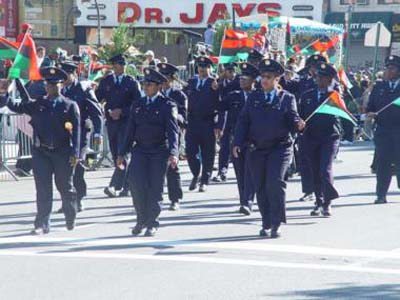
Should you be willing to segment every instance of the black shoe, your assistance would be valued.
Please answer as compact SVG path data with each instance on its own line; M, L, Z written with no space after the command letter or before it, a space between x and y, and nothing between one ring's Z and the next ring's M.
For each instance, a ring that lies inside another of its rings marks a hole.
M63 211L62 207L55 212L58 214L62 214L63 212Z
M259 232L259 236L262 237L270 237L271 231L272 230L268 229L262 228Z
M84 207L82 203L79 203L77 207L77 212L82 212L84 209Z
M128 197L129 195L129 191L125 189L123 189L119 194L118 196L121 197Z
M207 185L205 184L201 184L199 188L199 192L206 192L207 190Z
M330 205L326 205L328 206L324 206L322 210L322 215L325 217L330 217L332 216L331 207Z
M220 177L222 182L226 182L227 180L227 176L225 174L221 174Z
M214 182L217 182L218 183L222 181L221 177L219 176L221 175L218 175L212 178L213 183Z
M310 214L312 216L320 216L321 212L321 206L319 205L315 205L313 209Z
M137 224L132 230L131 232L133 236L137 236L141 234L142 233L144 228L143 227L142 225Z
M70 231L74 230L75 226L75 219L74 221L70 221L66 222L66 227L68 231Z
M50 228L48 227L37 227L39 228L35 228L30 231L30 235L41 235L48 234L50 232Z
M281 233L280 228L279 226L274 226L271 231L271 238L275 239L281 237Z
M384 204L388 203L386 197L378 197L375 201L374 203L377 204Z
M179 203L177 202L172 202L170 205L169 210L171 211L175 211L179 210Z
M117 194L114 187L106 187L105 189L104 187L104 192L108 197L113 198L117 196Z
M249 207L245 206L240 206L239 213L240 213L247 216L251 215L251 211Z
M156 232L157 232L157 228L155 227L151 227L147 228L147 229L144 235L144 236L149 237L151 237L155 236Z
M198 178L196 177L194 177L191 182L190 186L189 187L189 191L193 191L193 190L197 189L198 185Z
M299 201L304 202L309 201L313 201L315 200L314 195L313 193L305 193L299 200Z

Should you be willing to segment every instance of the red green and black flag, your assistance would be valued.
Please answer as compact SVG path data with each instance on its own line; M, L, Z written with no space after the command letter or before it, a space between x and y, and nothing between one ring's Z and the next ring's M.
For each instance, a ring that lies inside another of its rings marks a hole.
M35 44L32 38L29 34L26 34L19 47L18 52L16 56L13 64L9 72L9 78L13 79L18 78L29 80L33 81L42 79L41 75L40 75L37 57Z
M9 59L13 60L16 56L18 51L18 48L16 44L2 37L0 37L0 59L5 60L5 59Z
M338 72L338 76L341 83L349 90L353 88L353 85L347 75L343 68L341 68Z
M341 97L339 93L337 91L333 91L335 92L332 92L328 99L322 104L321 104L315 112L315 114L327 114L341 117L342 118L346 119L353 123L355 125L357 125L355 119L352 115L348 110L344 101Z
M250 52L255 46L255 42L253 39L249 38L246 32L239 31L235 30L227 29L225 32L224 38L221 45L221 51L219 59L219 63L222 64L234 62L241 60L247 60Z

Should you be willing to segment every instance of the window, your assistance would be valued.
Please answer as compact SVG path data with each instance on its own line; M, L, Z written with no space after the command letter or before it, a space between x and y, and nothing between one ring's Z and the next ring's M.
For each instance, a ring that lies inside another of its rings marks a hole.
M400 4L400 0L378 0L378 4L384 4L382 5L387 4Z

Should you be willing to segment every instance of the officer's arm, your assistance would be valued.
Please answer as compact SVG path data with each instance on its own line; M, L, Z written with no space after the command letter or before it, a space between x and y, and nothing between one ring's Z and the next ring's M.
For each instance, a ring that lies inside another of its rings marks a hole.
M73 155L75 157L79 157L80 151L80 133L81 135L80 112L79 107L77 103L73 102L70 108L70 115L69 113L71 124L72 122L72 135Z
M218 119L216 127L217 129L224 130L226 124L227 116L227 111L229 107L230 96L232 96L229 94L223 98L218 104Z
M179 130L177 118L178 112L177 108L175 104L171 103L167 109L168 109L166 117L166 125L167 135L169 146L169 152L170 156L174 156L178 158L179 154L178 138Z
M296 101L295 97L292 95L287 95L287 100L288 106L287 108L285 118L286 116L287 123L290 129L293 131L297 130L297 125L300 121L300 117L298 113Z
M133 144L136 130L136 122L135 118L136 118L135 112L136 106L132 104L130 114L129 116L128 125L125 130L124 137L121 142L122 143L118 145L118 156L123 157L129 152Z
M105 98L106 94L105 93L105 78L103 78L100 82L97 89L96 90L95 95L96 93L96 97L101 103Z
M141 96L139 83L135 80L132 80L131 95L130 99L128 100L132 103L128 106L122 109L122 117L124 117L129 116L132 104L139 102L138 101L140 100Z
M249 111L249 106L248 102L247 102L241 112L238 119L235 130L233 145L236 147L243 147L247 139L250 124Z
M304 98L305 97L301 96L299 101L298 112L301 118L305 120L307 116L305 116L305 111L304 107L305 103Z
M377 98L378 94L378 90L377 86L374 86L370 94L366 110L367 113L376 112L377 110L376 104L375 102Z
M89 87L85 92L86 96L86 100L85 102L87 111L91 120L93 124L94 130L94 134L97 135L101 135L102 133L102 109L100 105L92 88Z
M32 115L34 108L37 102L36 101L26 102L14 102L12 98L7 95L6 97L5 95L7 106L10 110L18 114L23 114Z
M185 127L187 122L187 106L188 100L186 94L182 92L180 92L180 95L178 103L177 102L178 108L178 125L182 127Z

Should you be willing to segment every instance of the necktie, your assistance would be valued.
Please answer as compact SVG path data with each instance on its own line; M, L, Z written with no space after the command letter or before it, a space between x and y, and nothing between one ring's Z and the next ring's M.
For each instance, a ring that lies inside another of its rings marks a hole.
M248 97L248 93L246 92L244 92L244 97L246 103Z
M270 104L271 100L271 95L272 94L268 93L266 95L266 103L269 104Z

